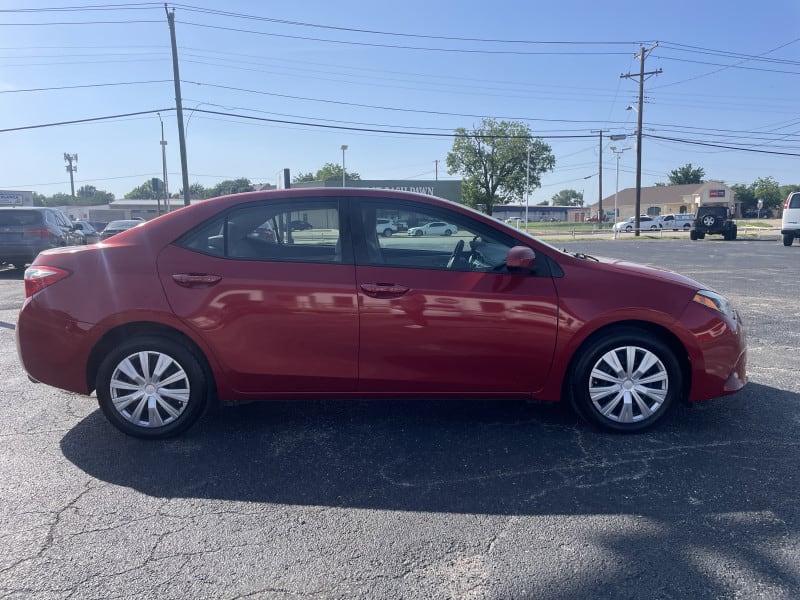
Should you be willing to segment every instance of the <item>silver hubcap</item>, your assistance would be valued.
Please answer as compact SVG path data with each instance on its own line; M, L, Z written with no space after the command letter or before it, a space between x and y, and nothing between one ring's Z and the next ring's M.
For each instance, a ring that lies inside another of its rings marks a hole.
M118 364L111 377L110 390L113 405L123 418L135 425L146 428L158 428L173 422L181 416L188 404L190 396L190 386L188 377L181 365L168 355L151 351L143 351L129 355Z
M665 366L657 356L648 350L634 346L625 346L609 351L599 359L592 369L589 382L589 392L591 400L595 407L605 418L618 423L635 423L649 418L661 409L668 393L669 381Z

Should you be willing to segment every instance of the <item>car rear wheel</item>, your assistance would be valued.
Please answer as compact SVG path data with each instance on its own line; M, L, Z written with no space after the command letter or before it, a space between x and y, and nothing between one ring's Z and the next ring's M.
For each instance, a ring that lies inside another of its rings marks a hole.
M698 237L697 231L694 230L690 230L690 240L695 241L699 238Z
M783 245L788 247L792 245L794 238L795 237L791 234L783 234Z
M132 339L120 345L105 358L99 367L96 386L99 405L110 422L122 432L135 437L155 439L173 436L185 431L201 416L207 403L206 376L199 360L188 348L168 338L147 336Z
M582 351L572 370L572 401L579 413L586 419L607 429L619 432L635 432L651 427L663 417L683 389L682 371L673 351L657 337L633 328L624 328L592 340Z

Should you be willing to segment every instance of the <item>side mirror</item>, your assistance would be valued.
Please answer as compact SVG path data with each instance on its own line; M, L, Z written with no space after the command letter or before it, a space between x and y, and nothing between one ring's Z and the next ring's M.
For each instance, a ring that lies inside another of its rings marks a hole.
M515 246L510 249L506 258L506 267L510 270L532 271L535 265L536 256L531 248L524 246Z

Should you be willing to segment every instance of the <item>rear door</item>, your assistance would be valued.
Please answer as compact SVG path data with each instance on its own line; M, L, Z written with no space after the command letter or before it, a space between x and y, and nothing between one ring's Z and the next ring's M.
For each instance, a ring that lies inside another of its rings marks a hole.
M346 234L340 227L340 212L346 202L337 198L306 198L255 202L230 211L205 224L163 251L158 261L159 275L174 313L207 342L238 392L263 395L311 392L352 392L356 389L358 329L354 268ZM296 230L291 227L292 220L309 222L311 229Z

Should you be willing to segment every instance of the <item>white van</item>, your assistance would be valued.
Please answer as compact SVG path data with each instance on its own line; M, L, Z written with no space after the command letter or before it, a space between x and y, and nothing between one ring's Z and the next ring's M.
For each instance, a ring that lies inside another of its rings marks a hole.
M663 229L672 229L673 231L682 230L687 231L691 229L694 218L694 213L682 213L680 214L672 214L664 215L661 219L660 224Z
M800 238L800 192L793 192L788 196L783 209L781 232L784 246L791 246L795 238Z

